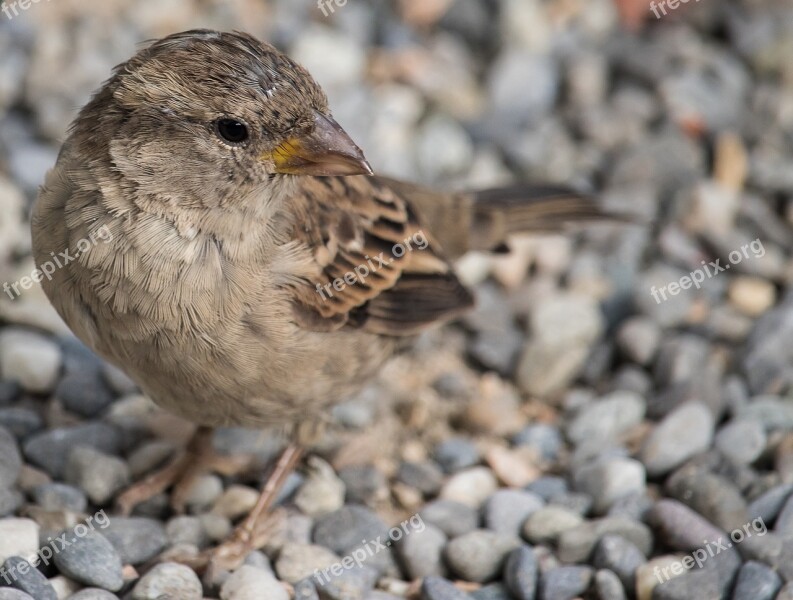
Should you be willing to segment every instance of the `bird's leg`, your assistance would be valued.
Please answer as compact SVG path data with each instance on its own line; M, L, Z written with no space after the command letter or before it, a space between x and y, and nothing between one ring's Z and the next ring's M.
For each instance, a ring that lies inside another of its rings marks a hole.
M213 550L206 556L208 560L210 569L218 568L229 569L236 568L250 552L262 545L260 538L264 524L266 523L280 491L288 478L299 462L304 452L304 447L296 442L291 442L284 450L275 465L273 471L269 477L256 504L247 516L237 527L228 540Z
M214 452L212 444L213 429L199 426L184 451L180 453L167 465L124 491L116 500L116 504L122 515L129 515L137 505L148 500L173 486L170 504L176 513L183 513L188 493L197 476L210 471L216 471L222 474L231 474L239 472L248 467L251 461L250 457L228 457L219 455Z

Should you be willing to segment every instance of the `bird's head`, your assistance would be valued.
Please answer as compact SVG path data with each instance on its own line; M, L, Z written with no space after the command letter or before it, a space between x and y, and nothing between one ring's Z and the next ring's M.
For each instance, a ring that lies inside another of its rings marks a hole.
M280 51L246 34L196 30L175 34L155 42L116 69L115 74L77 121L76 129L99 128L109 134L109 152L116 167L147 193L169 195L167 190L178 178L181 189L193 196L210 197L223 204L246 187L275 186L295 176L310 175L321 176L371 174L371 169L359 148L330 115L327 97L308 72Z

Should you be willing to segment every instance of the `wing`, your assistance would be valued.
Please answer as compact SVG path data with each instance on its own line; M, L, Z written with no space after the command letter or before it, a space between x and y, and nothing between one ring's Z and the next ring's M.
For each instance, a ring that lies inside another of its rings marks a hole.
M300 193L289 203L297 218L292 236L299 249L309 252L316 280L303 279L289 283L295 319L302 328L318 331L333 331L345 328L358 328L374 333L396 336L412 335L433 324L450 320L472 306L472 297L457 279L437 242L423 225L410 203L382 180L365 177L304 178Z

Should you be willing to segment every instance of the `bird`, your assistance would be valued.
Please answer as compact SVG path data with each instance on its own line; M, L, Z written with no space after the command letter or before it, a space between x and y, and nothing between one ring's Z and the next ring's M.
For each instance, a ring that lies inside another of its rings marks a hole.
M276 48L246 33L199 30L176 33L149 43L113 73L78 114L34 204L31 222L34 260L38 266L70 248L73 258L41 282L52 305L77 337L103 359L125 371L157 405L196 424L196 433L183 454L121 495L120 505L127 513L137 503L175 484L174 497L188 478L213 463L210 437L214 427L281 428L291 440L275 465L255 507L226 541L202 556L202 564L237 564L253 549L282 483L323 429L332 406L361 390L394 354L406 348L423 330L455 319L473 307L474 297L454 273L454 260L471 250L503 252L514 233L561 231L567 224L604 219L604 213L591 197L565 187L520 185L473 192L443 192L374 174L361 149L332 117L327 96L306 69ZM80 244L104 232L105 243Z

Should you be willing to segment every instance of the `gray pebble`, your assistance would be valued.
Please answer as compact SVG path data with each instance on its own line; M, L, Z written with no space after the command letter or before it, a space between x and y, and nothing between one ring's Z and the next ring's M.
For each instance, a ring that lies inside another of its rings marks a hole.
M621 351L631 360L641 365L647 365L656 354L662 335L662 331L658 324L649 318L641 317L635 317L624 322L617 333L616 341Z
M345 426L354 429L362 429L372 424L375 417L374 411L371 404L365 401L359 400L353 400L336 405L332 409L333 417Z
M551 501L554 497L569 493L569 486L564 478L553 476L543 476L534 481L527 486L526 490L538 495L547 502Z
M336 564L340 564L341 558L330 550L322 546L292 543L287 543L282 547L275 565L275 569L280 579L293 584L312 576L318 571L321 578L325 570L331 568ZM332 576L331 572L327 571L327 576Z
M22 591L12 588L0 588L0 600L37 600L28 594Z
M645 402L638 394L626 391L616 391L593 402L581 410L567 427L567 436L575 444L600 440L612 440L640 423L644 417L645 411Z
M640 453L640 457L650 476L663 475L678 466L691 457L708 449L713 436L714 420L712 413L704 404L697 402L689 402L670 413L649 435Z
M513 536L495 533L491 531L479 529L458 537L449 542L445 550L445 556L451 570L458 576L467 581L483 583L493 579L502 569L508 554L518 545L518 540Z
M536 303L531 309L530 327L533 334L524 348L517 370L516 380L521 390L528 394L542 397L559 392L570 385L586 364L593 345L600 336L604 326L602 313L591 297L576 293L567 293L553 296Z
M0 518L7 517L15 514L20 507L25 503L25 497L18 489L0 489Z
M182 600L200 600L203 596L202 585L196 574L188 566L168 562L159 564L145 574L137 583L132 592L132 600L160 600L164 598L172 598Z
M749 518L760 518L766 523L772 523L777 517L793 491L793 484L781 484L770 489L750 503L747 510Z
M675 472L667 481L665 487L668 495L683 502L710 522L725 530L729 530L742 525L746 522L747 505L735 483L730 479L710 472L702 468L698 468L694 465L688 465Z
M519 432L513 437L512 442L517 446L526 446L535 449L539 457L545 460L552 461L556 461L563 446L562 435L556 427L544 424L536 424L528 426Z
M368 592L366 596L366 600L402 600L403 597L394 595L377 590L373 590Z
M781 430L788 431L793 429L793 406L786 400L779 397L766 395L753 398L749 403L738 410L736 417L745 420L755 420L760 422L767 431L774 431Z
M223 492L223 482L219 476L212 474L203 474L194 479L189 489L185 498L185 502L191 513L205 512Z
M275 572L274 572L269 559L262 551L253 551L247 555L243 564L255 567L268 573L275 576Z
M5 406L16 400L20 392L20 386L16 381L6 380L0 380L0 406Z
M659 354L655 364L655 372L656 380L664 387L688 381L702 374L709 355L709 347L706 340L691 334L666 336L662 342Z
M702 546L703 541L716 541L725 537L724 532L685 505L675 500L663 499L656 503L647 515L648 522L653 525L667 545L673 549L685 552L690 552Z
M460 174L470 167L474 151L473 144L468 133L457 121L439 113L435 113L423 122L416 134L415 141L419 167L426 178L432 178L445 175ZM439 151L439 144L444 148Z
M164 527L160 522L153 519L138 517L116 517L111 518L109 525L102 532L119 554L124 564L138 565L146 562L153 558L166 547L168 540Z
M165 530L170 545L174 545L187 544L202 548L208 545L209 541L208 536L199 517L183 515L171 518L166 525Z
M776 521L774 525L774 532L781 536L793 539L793 496L789 496L776 518Z
M593 504L593 499L589 494L583 493L570 492L560 495L554 496L549 503L551 505L562 507L579 514L583 516L589 514Z
M85 511L87 506L87 499L85 494L82 490L67 484L55 482L40 485L35 487L32 494L34 502L43 508L48 511L68 510L80 513Z
M757 420L741 419L732 421L720 429L715 438L715 447L727 458L736 464L749 465L759 458L766 446L766 435L764 426Z
M163 466L166 462L174 453L174 447L172 443L162 440L154 440L156 441L144 442L127 456L127 463L133 480L138 480L157 468Z
M582 596L589 588L593 575L592 568L584 566L562 566L543 573L540 579L540 591L539 600L570 600Z
M470 596L457 588L453 584L447 580L439 577L428 577L424 579L421 589L422 600L470 600Z
M481 455L475 445L469 440L465 438L450 438L440 443L435 447L433 455L434 460L438 463L445 472L450 474L478 465L481 460Z
M123 586L122 565L121 559L112 545L103 535L96 531L90 531L83 537L75 538L68 547L62 549L53 556L55 564L61 572L69 577L86 585L98 587L111 591L118 591ZM70 537L74 535L71 531L67 531Z
M574 476L574 484L577 490L593 497L593 510L598 514L602 514L608 510L614 502L621 498L634 494L643 494L646 487L646 473L643 465L639 462L629 458L613 457L595 461L576 470Z
M342 556L346 555L348 551L359 546L363 540L373 540L388 533L388 527L373 511L361 506L346 506L317 520L313 533L314 543L325 547Z
M77 486L84 491L94 504L101 505L105 503L130 482L129 470L126 463L122 459L109 455L89 446L78 446L71 450L64 472L64 477L66 481Z
M466 505L450 500L437 500L426 505L419 513L425 523L434 525L446 534L450 539L471 532L479 526L479 516L478 511Z
M0 425L12 433L16 438L21 440L26 438L43 427L43 420L39 414L27 408L17 407L0 408Z
M599 569L608 569L617 575L625 589L630 590L635 589L635 582L636 570L646 562L646 557L635 545L618 535L604 535L597 544L592 559L592 564Z
M708 553L702 569L693 569L677 579L685 580L669 587L669 594L677 594L688 587L691 581L701 581L696 585L702 585L705 590L714 585L720 590L731 582L741 564L741 559L733 543L727 534L709 523L699 515L677 501L664 499L659 501L648 514L648 520L659 532L661 538L672 548L694 553Z
M598 600L627 600L626 592L621 583L619 578L616 574L609 570L601 569L595 573L595 592Z
M759 562L749 561L743 565L739 571L732 598L735 600L773 600L781 587L783 582L778 573L773 570L769 567Z
M512 595L517 600L534 600L536 595L538 580L538 564L533 550L527 546L521 546L511 552L507 559L504 571L504 579Z
M304 579L294 585L294 600L320 600L320 598L315 585L312 579Z
M443 558L443 551L448 541L447 537L439 528L428 524L423 531L405 537L396 546L396 551L409 578L413 580L419 579L429 576L447 576L447 571Z
M563 562L570 563L587 561L597 542L603 537L608 534L620 535L635 545L645 556L649 556L653 545L653 535L649 528L643 523L622 517L607 517L600 519L585 522L578 526L563 532L559 537L558 546L558 556Z
M687 600L693 598L724 598L726 593L725 586L732 580L733 574L729 575L726 579L722 579L722 575L717 568L708 565L713 563L705 563L705 568L685 572L681 575L659 584L653 590L653 600Z
M530 492L510 489L501 489L490 496L483 507L483 519L485 527L495 532L519 537L524 523L530 516L544 506L543 500L538 496Z
M68 600L118 600L118 596L107 591L96 588L86 588L69 597Z
M350 598L364 598L374 587L378 579L378 571L367 565L359 566L355 565L351 568L345 568L340 576L333 576L327 581L323 581L317 585L321 598L329 600L346 600Z
M646 513L652 506L655 500L651 498L646 494L633 494L620 498L613 503L609 509L607 516L621 516L633 519L639 521L643 521Z
M470 596L475 600L513 600L506 586L500 583L494 583L482 587L477 590L471 591Z
M529 541L535 543L541 543L556 542L557 538L564 532L580 525L584 519L580 514L560 506L551 505L542 508L531 515L523 525L522 534Z
M114 395L102 379L100 373L94 370L81 370L68 372L60 379L54 393L67 409L75 413L88 418L96 417L114 401Z
M552 60L545 56L516 48L507 47L493 65L489 76L490 80L488 86L492 111L499 124L496 128L506 131L525 125L527 119L532 122L546 114L554 104L559 86L559 70Z
M117 455L121 449L121 438L119 432L112 426L102 423L90 423L83 425L54 429L34 435L23 444L23 451L26 459L35 465L43 469L52 476L58 478L62 477L71 449L79 445L93 447L107 454Z
M56 592L51 585L40 571L23 558L16 556L7 559L3 565L3 573L8 575L11 579L11 587L18 589L28 594L37 600L58 600Z
M429 460L421 463L405 462L401 463L396 476L397 480L405 484L418 490L426 496L432 496L437 494L440 488L443 483L444 477L443 473L439 466Z
M389 492L388 482L381 470L372 465L357 465L341 469L338 474L339 478L344 482L346 490L346 502L354 504L372 504L388 496Z
M379 551L368 559L367 566L377 569L381 574L391 573L396 574L398 570L392 548L392 543L389 539L389 528L373 511L361 506L344 506L344 507L317 520L312 534L314 543L324 546L341 556L346 556L365 545L373 545L378 539L388 547L384 550Z
M289 596L282 584L270 574L250 566L242 566L231 575L223 585L220 592L220 600L258 600L263 597L272 600L288 600Z
M22 464L22 459L16 439L7 429L0 427L0 488L10 488L15 484Z

